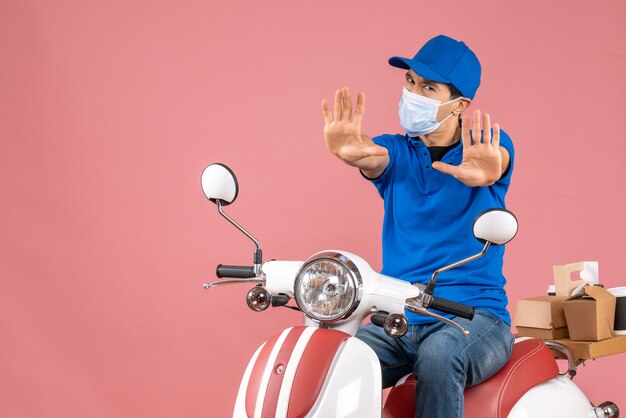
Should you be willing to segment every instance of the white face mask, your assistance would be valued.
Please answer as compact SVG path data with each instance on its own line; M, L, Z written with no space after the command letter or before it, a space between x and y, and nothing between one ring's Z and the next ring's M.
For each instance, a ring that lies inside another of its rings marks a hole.
M411 92L403 87L403 93L399 103L399 112L400 124L410 137L415 137L428 134L433 132L444 122L453 115L452 113L441 121L436 121L436 117L440 106L459 100L461 97L449 101L444 103L438 100L433 99Z

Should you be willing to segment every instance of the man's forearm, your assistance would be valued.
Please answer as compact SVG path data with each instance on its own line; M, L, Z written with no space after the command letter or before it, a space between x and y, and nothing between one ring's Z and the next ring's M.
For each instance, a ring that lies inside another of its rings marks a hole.
M389 163L389 158L388 154L383 156L373 156L367 157L359 161L357 168L368 178L373 179L379 177L385 170ZM366 135L362 135L361 137L364 143L370 146L376 146L375 142L370 137Z
M383 157L368 157L368 159L375 159L375 160L363 167L359 167L360 171L362 172L364 176L370 179L374 179L379 177L385 170L389 162L389 156Z

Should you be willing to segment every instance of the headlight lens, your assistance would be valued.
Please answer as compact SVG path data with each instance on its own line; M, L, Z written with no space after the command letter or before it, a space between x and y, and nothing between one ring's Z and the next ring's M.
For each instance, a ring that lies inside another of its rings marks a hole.
M297 305L308 316L320 322L333 322L347 317L357 307L360 300L361 288L361 279L358 270L352 261L339 253L322 253L303 265L296 278L294 292Z

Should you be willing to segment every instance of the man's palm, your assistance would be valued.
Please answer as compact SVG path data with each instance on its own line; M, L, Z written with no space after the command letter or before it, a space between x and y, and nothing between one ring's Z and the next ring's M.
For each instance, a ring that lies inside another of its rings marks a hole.
M450 165L439 161L432 164L433 168L453 176L468 186L483 186L492 184L502 176L502 156L499 145L500 137L500 126L496 123L493 127L493 136L491 130L490 114L485 113L482 121L483 128L481 133L481 114L480 110L475 110L473 116L472 130L470 135L470 119L465 115L462 119L462 130L461 137L463 145L463 159L461 164L457 166Z
M361 132L361 123L365 108L365 98L363 93L359 93L357 97L357 107L353 118L352 115L352 103L348 89L345 87L336 91L334 107L334 118L331 114L326 101L322 101L322 109L325 121L324 136L329 151L340 158L348 164L355 165L362 159L372 156L379 156L388 154L386 148L366 143Z

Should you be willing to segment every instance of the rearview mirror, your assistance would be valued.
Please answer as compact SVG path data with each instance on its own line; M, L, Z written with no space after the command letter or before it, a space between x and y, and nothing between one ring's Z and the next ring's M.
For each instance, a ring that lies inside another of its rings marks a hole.
M517 233L518 229L518 223L514 214L506 209L494 208L481 213L474 221L473 230L474 235L480 242L489 242L493 245L504 245L513 239Z
M235 201L238 194L238 183L235 174L230 168L223 164L219 163L209 164L203 171L201 178L202 190L207 198L215 204L219 199L222 206L226 206Z

